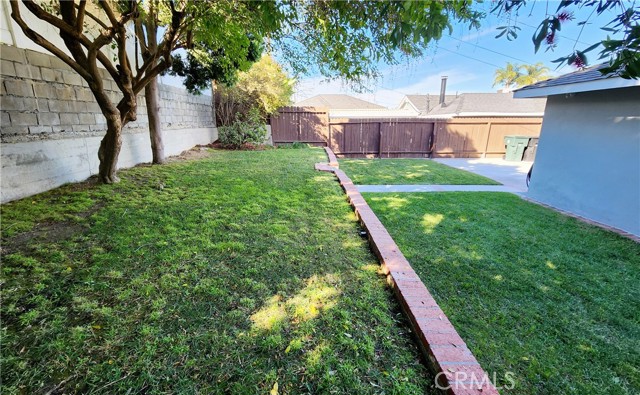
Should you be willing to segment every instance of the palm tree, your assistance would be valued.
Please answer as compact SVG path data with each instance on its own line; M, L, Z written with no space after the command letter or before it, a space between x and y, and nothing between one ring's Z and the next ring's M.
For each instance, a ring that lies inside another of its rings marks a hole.
M507 91L511 89L511 85L515 84L517 80L521 75L519 70L520 66L508 62L505 68L500 68L495 71L495 76L493 86L499 85L503 85Z
M542 62L539 62L534 65L523 65L519 66L519 70L524 70L516 80L516 86L520 87L532 84L549 78L550 76L547 74L549 70Z
M532 84L539 81L549 78L548 72L549 70L541 61L533 65L519 65L508 62L505 68L496 69L493 86L499 85L503 85L505 90L509 91L513 88L516 88Z

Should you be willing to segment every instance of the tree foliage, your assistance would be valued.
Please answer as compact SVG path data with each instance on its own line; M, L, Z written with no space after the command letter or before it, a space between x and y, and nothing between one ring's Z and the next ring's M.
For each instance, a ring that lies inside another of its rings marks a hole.
M227 126L239 119L244 121L244 116L252 110L256 110L263 123L281 107L290 104L293 93L294 81L270 55L263 55L261 59L253 65L247 72L239 72L236 84L229 86L218 86L215 92L216 120L218 126Z
M544 80L549 78L548 72L549 70L543 63L539 62L533 65L519 65L508 62L504 68L496 69L493 86L501 85L508 89L520 87L532 84L539 81Z
M259 62L253 64L249 71L240 73L239 77L234 89L244 92L249 95L255 94L257 98L256 106L263 117L266 117L275 113L278 108L290 104L294 86L295 80L289 77L280 64L275 61L271 55L263 55Z
M378 62L395 63L398 49L408 56L418 56L431 40L440 38L444 29L451 29L451 20L463 21L478 27L479 13L472 10L472 0L381 2L376 1L300 0L259 1L219 0L214 2L191 0L99 0L95 2L84 0L62 0L41 3L30 0L11 0L12 17L30 39L62 60L86 80L106 119L108 130L99 147L100 177L106 183L116 182L117 160L122 143L122 127L137 118L137 94L172 64L172 52L179 49L194 49L192 56L198 56L196 42L204 49L201 53L223 49L225 58L233 63L247 59L247 37L264 37L288 59L296 71L319 70L323 75L331 77L340 76L356 81L375 75ZM29 25L22 16L23 11L29 12L42 22L59 30L64 46L59 46L37 31L38 27ZM105 68L123 96L116 104L107 93L99 67ZM156 37L146 34L145 16L150 12L150 6L156 11L159 30ZM144 57L138 52L132 55L127 50L128 44L135 39ZM114 47L115 57L111 58L104 49L110 46Z
M608 66L600 69L601 73L606 74L615 73L623 78L636 79L640 77L640 8L636 7L634 2L622 0L561 0L554 14L549 15L541 22L533 35L532 39L536 53L544 45L549 51L555 48L557 34L562 28L563 24L571 22L574 18L572 10L579 8L594 8L588 19L576 23L582 27L590 23L589 18L594 15L600 15L606 12L613 12L616 16L606 25L601 27L601 29L621 38L614 39L609 36L604 40L585 48L575 50L553 61L559 65L568 64L580 68L588 65L587 53L600 48L599 60L608 61ZM527 0L498 0L492 12L501 13L516 13L527 4ZM520 28L515 24L500 27L498 37L506 36L509 40L517 37L517 32Z
M168 74L184 77L184 85L191 94L199 94L210 87L211 81L215 81L227 85L231 85L237 81L237 72L242 71L247 71L253 63L259 60L263 50L262 39L246 36L246 40L242 37L238 40L241 47L241 56L233 57L228 56L225 48L210 49L198 48L188 52L184 58L179 54L174 56L172 67L168 70Z

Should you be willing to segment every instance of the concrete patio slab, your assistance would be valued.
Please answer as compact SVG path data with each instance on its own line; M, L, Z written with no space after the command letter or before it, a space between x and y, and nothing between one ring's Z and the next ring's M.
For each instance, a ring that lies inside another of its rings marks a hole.
M514 162L506 161L502 159L492 158L481 159L477 158L439 158L433 160L452 167L472 172L492 179L501 183L506 187L512 188L517 192L527 192L526 180L526 176L533 162Z

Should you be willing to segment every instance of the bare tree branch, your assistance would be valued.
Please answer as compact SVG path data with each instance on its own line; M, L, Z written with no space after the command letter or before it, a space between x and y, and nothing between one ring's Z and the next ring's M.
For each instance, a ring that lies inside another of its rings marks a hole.
M85 70L80 64L56 46L39 34L30 28L22 18L19 7L20 7L17 0L11 0L10 3L12 12L11 15L12 17L20 27L27 37L56 56L67 64L82 76L85 80L89 81L92 77L90 73ZM44 12L40 7L37 8Z
M118 22L112 9L109 1L105 0L100 0L99 3L101 7L104 11L112 26L117 26Z
M95 22L104 29L109 29L109 27L99 18L92 13L86 10L84 10L84 14L87 16L88 16ZM78 7L78 6L74 4L74 6Z
M81 34L83 30L84 24L84 19L86 8L86 0L80 0L80 5L76 8L78 9L77 16L76 29L77 33ZM74 1L74 5L75 7L75 3Z
M148 83L152 79L154 78L167 68L169 64L164 58L156 65L150 70L144 74L144 76L136 82L133 86L133 92L136 94L140 92Z
M80 36L76 31L73 26L47 12L43 9L36 3L32 0L23 0L23 3L27 9L40 19L54 26L63 31L71 36L78 37Z

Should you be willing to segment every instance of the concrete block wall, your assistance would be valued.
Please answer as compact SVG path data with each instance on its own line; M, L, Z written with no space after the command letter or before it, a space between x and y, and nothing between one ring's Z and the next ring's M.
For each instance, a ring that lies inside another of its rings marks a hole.
M97 172L97 147L106 130L106 123L100 109L86 83L77 73L56 57L43 53L4 44L0 44L0 157L2 165L0 176L2 192L1 203L47 190L67 182L79 181ZM160 84L161 108L160 112L166 155L175 155L197 144L207 144L218 138L212 115L211 97L190 95L183 89ZM151 160L147 115L144 95L139 95L138 100L137 120L128 124L123 131L123 148L118 167L126 167ZM113 101L117 102L121 96L114 82L104 70L104 85Z

